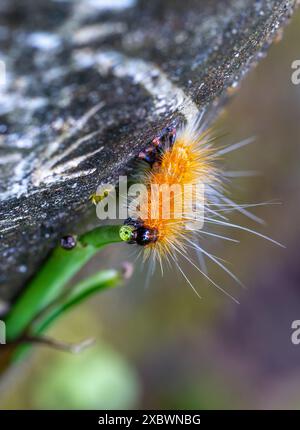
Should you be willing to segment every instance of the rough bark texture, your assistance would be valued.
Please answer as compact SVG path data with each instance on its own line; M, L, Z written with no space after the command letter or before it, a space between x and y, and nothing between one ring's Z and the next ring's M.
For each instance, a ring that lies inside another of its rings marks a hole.
M271 42L296 7L296 0L163 0L113 0L85 0L73 2L65 0L0 0L0 59L6 64L6 79L0 85L0 298L10 300L25 284L47 255L60 234L76 229L90 207L88 196L103 182L114 181L143 146L163 127L179 116L188 119L204 106L214 113L247 72L265 52Z

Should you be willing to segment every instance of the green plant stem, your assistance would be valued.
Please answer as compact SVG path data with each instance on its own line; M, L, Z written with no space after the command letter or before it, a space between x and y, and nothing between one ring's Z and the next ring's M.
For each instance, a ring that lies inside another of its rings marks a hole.
M122 277L119 271L112 269L108 270L102 271L85 279L74 286L66 298L51 309L41 318L34 322L30 328L30 334L36 335L37 334L41 334L61 316L67 311L76 306L95 293L97 293L106 289L115 287L122 281Z
M58 296L66 284L90 259L100 248L107 244L115 242L122 242L119 234L120 226L101 226L85 234L80 237L76 246L73 250L67 250L60 248L56 248L45 263L26 288L26 289L13 306L6 319L6 334L8 342L15 340L21 336L35 316L52 303Z
M115 287L120 284L123 278L120 272L114 269L102 271L89 277L80 282L71 289L68 295L49 309L45 314L40 317L30 325L29 336L37 336L42 334L55 322L68 311L78 305L90 296L106 289ZM31 348L30 344L25 343L17 348L13 355L12 360L14 362L20 361Z

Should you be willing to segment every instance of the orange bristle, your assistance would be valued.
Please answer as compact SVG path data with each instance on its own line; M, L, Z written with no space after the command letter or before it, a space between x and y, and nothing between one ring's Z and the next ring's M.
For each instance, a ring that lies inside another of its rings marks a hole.
M187 126L179 131L176 139L172 147L166 149L162 155L159 165L149 171L144 180L147 189L146 194L141 200L141 206L148 204L147 216L143 218L145 225L151 229L156 229L158 232L158 240L148 245L145 249L145 257L149 256L152 252L160 259L170 253L172 244L180 248L184 248L184 242L181 235L191 236L191 230L186 228L189 223L193 222L191 219L193 214L181 210L182 214L177 217L175 211L176 204L185 198L190 199L195 198L192 189L188 190L188 186L194 186L200 183L204 185L209 182L216 181L215 168L213 165L211 156L213 152L208 146L209 132L198 134L195 126ZM178 187L178 192L172 193L163 201L161 194L157 200L153 200L152 187L160 187L165 185ZM166 218L163 213L163 203L170 208L170 216ZM155 215L153 217L153 206L157 205L157 201L159 206L154 209ZM183 209L181 202L180 209Z

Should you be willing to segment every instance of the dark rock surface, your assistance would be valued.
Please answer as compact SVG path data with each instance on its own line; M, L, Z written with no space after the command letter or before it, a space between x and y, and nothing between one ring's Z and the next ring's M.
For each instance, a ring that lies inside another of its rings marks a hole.
M160 0L78 0L73 2L66 0L0 0L0 64L6 68L5 81L0 83L0 297L10 300L37 268L56 242L59 235L82 228L82 220L90 206L88 197L101 183L115 180L137 153L152 137L175 117L192 117L199 108L208 107L209 112L215 112L249 69L262 55L295 8L297 0Z

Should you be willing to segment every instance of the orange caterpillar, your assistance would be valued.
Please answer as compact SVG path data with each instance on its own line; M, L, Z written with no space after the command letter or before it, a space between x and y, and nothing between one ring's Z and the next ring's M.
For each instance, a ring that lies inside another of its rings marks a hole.
M144 188L138 200L134 199L129 206L130 217L125 222L132 230L130 243L135 243L144 247L144 258L152 257L153 264L158 260L162 268L162 260L175 263L189 284L194 288L178 264L177 254L187 260L219 289L236 301L233 297L220 287L206 274L205 270L194 263L189 256L189 248L193 248L200 254L209 258L240 284L238 278L218 259L203 249L198 240L199 234L208 235L235 242L236 240L204 230L203 225L212 224L245 230L278 244L271 239L255 231L228 222L222 211L238 210L255 221L260 221L256 216L246 210L246 206L237 205L225 196L224 185L227 175L217 166L216 162L221 155L250 143L253 139L248 139L225 149L218 150L213 147L213 141L208 130L203 133L203 127L199 126L200 120L195 120L182 127L177 131L173 128L168 128L139 154L139 158L147 162L151 167L142 177ZM161 186L173 187L174 191L165 195L163 200L159 190ZM172 208L168 216L164 216L164 207ZM191 204L183 206L183 197ZM200 191L194 187L201 184Z
M197 132L196 123L183 128L175 135L175 131L166 130L167 142L161 143L161 139L155 138L154 143L155 147L148 147L148 153L152 148L152 159L148 161L152 169L146 173L143 181L146 188L144 195L139 198L139 204L143 207L145 215L142 219L130 219L125 222L136 227L136 233L135 242L146 247L146 256L154 251L158 259L162 256L167 256L171 251L170 246L177 243L180 248L182 247L180 236L193 230L192 221L199 222L199 219L194 217L192 204L184 211L183 204L183 197L187 202L192 200L199 203L203 203L200 195L193 195L193 189L196 185L217 182L215 173L216 169L213 165L212 158L213 151L209 146L209 133ZM164 186L174 190L173 194L153 195ZM164 216L163 206L170 208L170 216ZM181 212L175 214L176 198L180 205ZM139 158L145 158L143 151ZM158 149L158 145L163 146Z

